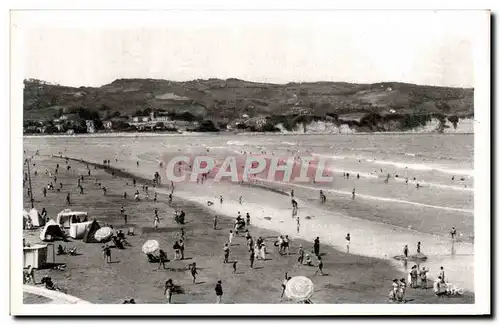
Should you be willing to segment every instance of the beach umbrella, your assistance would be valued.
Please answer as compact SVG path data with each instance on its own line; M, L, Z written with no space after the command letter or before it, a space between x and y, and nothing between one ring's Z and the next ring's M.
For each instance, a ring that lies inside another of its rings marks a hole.
M314 285L312 281L308 278L303 276L295 276L290 279L286 284L285 293L288 298L301 302L305 301L309 301L309 299L312 295L314 290Z
M100 242L109 240L111 237L113 233L113 230L109 227L103 227L101 228L100 228L95 232L94 237L96 240Z
M157 251L159 248L160 247L158 241L154 240L149 240L145 242L142 247L142 251L146 254L151 254Z

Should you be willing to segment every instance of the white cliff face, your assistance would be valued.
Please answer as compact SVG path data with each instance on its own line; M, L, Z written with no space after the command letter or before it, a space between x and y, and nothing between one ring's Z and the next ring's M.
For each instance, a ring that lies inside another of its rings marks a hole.
M281 133L288 134L350 134L357 133L356 129L350 127L346 124L342 124L339 126L332 122L318 121L314 121L306 125L300 124L292 131L287 131L281 123L276 126L281 130ZM445 127L442 131L444 133L474 133L474 121L470 117L465 119L460 119L455 128L450 121L446 120ZM439 132L441 128L441 123L438 119L433 118L424 126L401 132L410 133L432 133Z

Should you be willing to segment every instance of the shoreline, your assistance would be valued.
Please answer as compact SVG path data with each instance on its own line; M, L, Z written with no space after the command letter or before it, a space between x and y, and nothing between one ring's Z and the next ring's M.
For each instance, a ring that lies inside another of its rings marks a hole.
M374 263L381 263L387 265L390 269L390 273L397 274L397 278L406 277L407 274L399 269L395 261L389 258L382 258L358 254L349 253L345 253L333 246L323 243L321 247L328 247L328 250L334 251L337 254L350 256L352 258L366 259L371 261ZM147 183L152 182L146 178L124 170L112 166L108 167L102 164L75 158L67 157L71 161L95 166L109 174L114 173L114 176L129 179L135 178L138 182ZM193 205L197 206L205 211L213 211L213 208L206 207L202 203L182 197L176 196L174 191L174 202L179 202L172 205L179 205L186 210L189 210L189 206ZM226 221L233 224L234 218L218 211L215 214ZM301 238L293 238L294 243L301 242L308 243L303 245L306 248L312 247L312 241ZM252 229L259 229L268 233L279 234L275 229L270 229L260 226ZM462 299L472 299L474 302L474 292L466 291ZM66 159L66 156L61 157L56 155L52 155L51 158ZM159 189L165 190L170 187L160 184ZM266 188L269 190L282 194L279 189ZM158 191L158 195L166 196L166 194L162 191ZM390 286L390 283L385 283L384 288ZM247 184L252 186L255 184Z
M461 135L474 135L474 132L450 132L446 133L432 132L409 132L405 131L397 132L364 132L342 133L296 133L290 132L286 133L278 132L232 132L228 131L212 132L167 132L163 133L157 132L120 132L98 133L86 133L69 135L67 134L23 134L23 138L75 138L89 138L100 137L104 138L123 137L159 137L163 136L170 137L194 136L199 135L223 136L227 135L234 136L256 136L263 135L286 136L295 136L299 135L304 136L350 136L357 135L361 136L366 135L427 135L433 134L446 136Z

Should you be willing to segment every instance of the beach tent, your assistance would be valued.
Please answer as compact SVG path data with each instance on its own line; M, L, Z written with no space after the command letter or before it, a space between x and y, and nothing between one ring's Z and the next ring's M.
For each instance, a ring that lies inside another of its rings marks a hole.
M61 238L62 240L65 236L63 232L59 226L54 220L50 219L46 224L41 230L40 235L40 239L44 241L49 241Z
M24 263L24 267L32 266L32 267L37 269L43 267L47 262L47 245L36 244L32 246L27 246L23 248Z
M84 219L82 218L88 217L88 213L87 212L77 211L72 211L69 209L65 209L58 214L56 220L59 225L64 228L70 228L72 223L77 223L79 218Z
M93 222L89 221L87 222L73 223L70 228L69 235L71 238L78 239L82 239L87 229L88 228L89 228L92 223Z
M83 236L83 242L89 243L96 242L98 241L96 239L95 241L94 235L97 230L101 228L96 220L94 219L85 231L84 235Z
M39 227L44 225L44 221L40 214L38 213L37 209L33 208L32 208L29 213L29 215L31 219L32 225L35 227Z

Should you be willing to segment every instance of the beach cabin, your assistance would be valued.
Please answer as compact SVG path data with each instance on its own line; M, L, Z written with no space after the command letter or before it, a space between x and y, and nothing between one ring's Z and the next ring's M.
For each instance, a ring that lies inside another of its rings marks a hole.
M93 222L91 221L87 221L89 222L72 223L70 227L69 236L74 239L83 239L84 235L89 227L91 226Z
M47 245L38 244L31 246L27 246L23 248L24 262L24 269L31 265L32 267L37 269L41 268L46 265L47 261Z
M57 215L56 223L57 222L61 227L62 228L71 228L71 225L75 223L80 223L87 218L88 220L88 214L87 212L77 211L71 211L70 209L66 209L62 211Z

